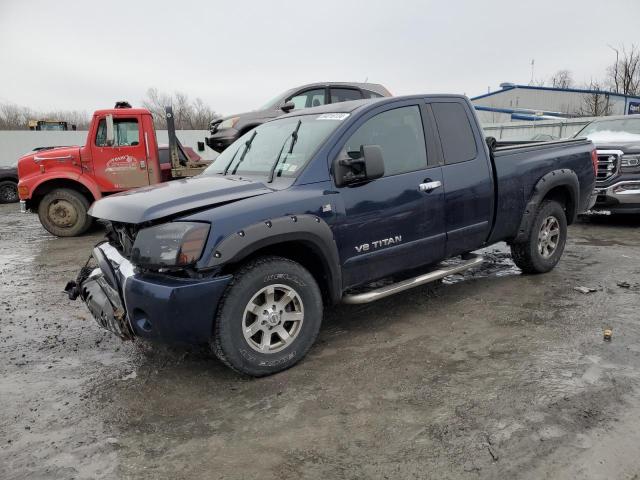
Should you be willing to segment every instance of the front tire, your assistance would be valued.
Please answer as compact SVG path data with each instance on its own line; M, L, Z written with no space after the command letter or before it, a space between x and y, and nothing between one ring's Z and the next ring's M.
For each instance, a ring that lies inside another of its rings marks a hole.
M516 265L525 273L545 273L553 269L561 258L567 240L567 224L566 215L562 205L555 201L547 200L540 205L526 241L519 243L511 244L512 257Z
M89 207L89 202L86 197L77 191L70 189L61 188L53 190L44 196L38 206L38 213L41 223L45 229L54 235L61 237L71 237L80 235L86 231L91 225L92 221L91 217L87 214Z
M215 321L212 348L216 356L224 363L236 371L248 375L258 377L273 374L291 367L304 357L316 339L322 321L323 307L321 292L313 276L301 265L286 258L271 256L253 260L241 268L234 276L221 301Z

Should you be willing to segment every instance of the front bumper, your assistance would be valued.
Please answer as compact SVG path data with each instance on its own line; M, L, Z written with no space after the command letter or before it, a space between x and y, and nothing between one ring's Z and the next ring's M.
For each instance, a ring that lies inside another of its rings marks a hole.
M600 211L604 210L614 213L640 213L640 180L626 180L617 182L607 187L596 187L597 199L593 210Z
M143 274L135 271L133 265L108 243L103 243L94 248L92 255L98 267L79 276L77 285L67 286L67 292L75 290L85 303L99 325L126 340L138 337L170 343L204 344L210 341L213 330L213 323L218 303L231 279L231 275L199 279L182 279L159 274Z
M231 128L220 131L217 131L209 137L205 137L205 143L212 149L217 152L221 153L234 142L239 138L240 134L236 129Z

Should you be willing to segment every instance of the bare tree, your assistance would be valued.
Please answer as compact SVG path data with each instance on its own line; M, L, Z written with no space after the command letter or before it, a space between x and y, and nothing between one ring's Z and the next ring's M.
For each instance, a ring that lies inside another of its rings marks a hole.
M549 83L554 88L564 88L564 89L572 87L574 84L571 71L567 70L559 70L551 77Z
M640 94L640 49L633 44L629 49L623 45L621 50L611 47L615 52L616 56L616 60L608 69L608 82L612 91L625 95L635 95Z
M602 84L597 81L591 80L589 84L583 87L590 92L584 94L582 104L576 112L577 116L604 116L611 115L612 107L609 92L602 91Z
M211 120L219 117L219 115L199 98L192 101L189 99L188 95L182 92L176 92L172 95L160 92L155 88L148 88L145 100L142 103L152 114L156 128L162 129L166 128L165 110L165 106L173 106L174 121L176 129L191 129L202 130L207 129Z
M2 103L0 106L0 130L25 130L29 129L29 120L35 120L58 121L66 121L69 125L70 129L72 125L76 125L77 129L83 130L88 128L90 117L85 111L69 111L63 110L42 112L33 110L28 107L21 106L11 103Z

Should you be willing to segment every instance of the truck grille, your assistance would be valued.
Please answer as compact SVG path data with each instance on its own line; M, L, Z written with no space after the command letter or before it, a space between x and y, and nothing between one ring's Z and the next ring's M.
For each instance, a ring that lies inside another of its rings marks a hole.
M610 150L600 150L597 152L598 160L598 167L596 181L601 182L605 181L617 174L619 166L620 159L622 152Z

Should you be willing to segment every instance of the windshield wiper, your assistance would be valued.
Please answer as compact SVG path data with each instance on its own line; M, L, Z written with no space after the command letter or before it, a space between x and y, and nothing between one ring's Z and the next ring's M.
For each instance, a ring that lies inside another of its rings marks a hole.
M244 160L247 153L251 147L253 141L257 134L257 130L254 130L252 135L249 140L245 141L245 147L241 156L232 173L234 175L237 171L238 167ZM231 166L239 150L239 148L234 154L232 158L225 168L223 175L225 175Z
M301 125L301 120L298 120L296 127L292 133L285 140L270 170L267 183L273 183L275 170L280 160L282 153L287 142L290 138L292 139L288 154L291 154L296 143L298 138L298 132Z
M223 176L227 174L227 172L234 160L236 156L240 149L239 147L233 155L231 159L227 164L222 173L223 175Z

